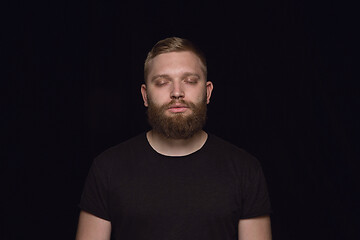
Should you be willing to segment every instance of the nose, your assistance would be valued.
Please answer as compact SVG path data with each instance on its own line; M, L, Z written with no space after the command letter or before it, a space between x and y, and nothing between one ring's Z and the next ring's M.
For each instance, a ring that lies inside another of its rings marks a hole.
M181 85L181 83L174 82L170 97L173 99L185 98L184 97L184 93L183 89Z

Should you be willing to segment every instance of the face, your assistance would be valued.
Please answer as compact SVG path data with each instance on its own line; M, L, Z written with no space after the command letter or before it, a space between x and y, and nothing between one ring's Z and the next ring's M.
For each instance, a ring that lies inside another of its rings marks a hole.
M213 86L211 82L206 81L204 74L202 70L202 65L200 60L196 55L191 52L186 51L184 52L174 52L161 54L157 56L149 62L149 72L146 84L142 85L141 90L145 106L149 107L148 112L149 121L154 130L160 130L164 128L175 129L179 129L176 131L182 134L174 134L166 133L167 137L178 138L186 138L192 136L196 131L201 130L206 118L206 106L209 102ZM197 129L191 129L193 125Z

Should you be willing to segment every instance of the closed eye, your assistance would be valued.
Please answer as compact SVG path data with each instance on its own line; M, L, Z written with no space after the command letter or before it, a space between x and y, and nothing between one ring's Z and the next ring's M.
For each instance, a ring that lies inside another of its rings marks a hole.
M168 82L169 84L169 80L165 79L159 79L155 81L155 86L159 86L158 87L166 85Z
M197 77L189 77L185 79L184 82L191 84L197 84L199 80Z

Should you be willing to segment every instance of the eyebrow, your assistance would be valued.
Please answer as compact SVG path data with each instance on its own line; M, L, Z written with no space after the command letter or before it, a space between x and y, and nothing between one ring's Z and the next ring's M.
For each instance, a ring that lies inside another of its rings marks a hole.
M166 74L158 74L160 75L156 75L151 78L151 80L152 82L159 78L171 79L170 75ZM190 72L186 72L182 75L182 79L183 78L191 76L194 76L200 79L201 78L199 74Z
M200 79L201 78L199 74L196 73L186 72L183 74L183 77L194 76Z
M169 75L165 74L158 74L160 75L156 75L151 78L151 80L152 82L159 78L171 79L171 77Z

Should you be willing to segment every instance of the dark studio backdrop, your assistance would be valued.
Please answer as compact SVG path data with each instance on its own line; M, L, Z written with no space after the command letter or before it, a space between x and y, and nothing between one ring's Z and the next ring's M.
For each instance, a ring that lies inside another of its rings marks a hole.
M139 89L143 78L143 63L147 53L158 40L171 36L188 38L200 46L206 54L208 61L208 78L215 86L208 112L207 130L245 149L257 157L262 164L267 179L273 208L272 221L273 239L356 239L358 231L358 169L355 165L359 156L358 144L359 122L359 90L355 73L354 38L356 34L355 7L340 1L250 1L234 3L202 1L142 2L127 3L120 1L9 1L1 8L2 26L1 55L5 60L1 82L7 83L4 93L3 129L5 161L1 160L1 214L0 239L74 239L79 211L77 206L86 176L93 158L104 150L148 129L145 112Z

